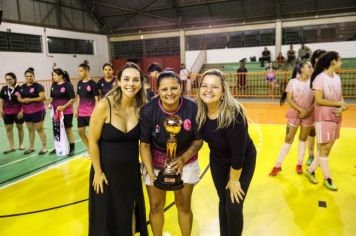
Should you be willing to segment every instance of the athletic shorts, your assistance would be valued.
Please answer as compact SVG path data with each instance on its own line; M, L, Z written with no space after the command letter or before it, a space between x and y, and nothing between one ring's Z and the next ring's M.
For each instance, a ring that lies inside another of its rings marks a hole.
M296 127L300 126L304 126L308 127L309 126L313 126L314 124L314 119L312 115L308 116L308 117L304 119L298 118L288 118L288 121L287 121L289 125Z
M315 126L317 141L319 143L329 143L333 142L337 139L338 139L340 134L341 122L323 121L319 122L315 122Z
M27 122L38 123L44 121L46 113L46 111L44 110L36 112L29 114L24 114L24 121Z
M72 122L73 120L73 114L64 114L63 120L64 124L64 126L67 130L67 128L72 128L73 126Z
M18 124L22 124L24 123L24 119L23 117L20 119L17 118L17 114L9 115L11 114L4 114L3 118L5 125L10 125L15 123Z
M200 168L197 160L193 162L185 165L183 168L182 177L184 184L195 184L199 182L199 180ZM147 185L152 185L151 182L149 175L148 176L147 172L145 168L143 169L144 183ZM157 176L160 170L156 169L154 169L154 172L156 176Z
M84 127L89 126L90 120L90 116L88 117L83 117L79 116L78 118L78 122L77 127L80 128Z

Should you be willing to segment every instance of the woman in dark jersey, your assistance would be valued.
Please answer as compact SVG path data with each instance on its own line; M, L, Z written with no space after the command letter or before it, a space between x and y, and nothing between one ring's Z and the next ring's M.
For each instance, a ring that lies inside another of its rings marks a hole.
M103 98L115 85L116 78L113 75L114 71L113 69L113 65L110 63L105 63L102 68L103 68L104 77L100 79L97 83L98 88L99 90L100 98Z
M99 99L99 91L96 82L90 78L89 74L90 70L90 65L89 67L88 61L84 61L84 63L80 64L78 70L80 78L77 87L77 108L75 112L75 116L77 117L78 122L77 124L78 128L78 132L82 141L88 149L88 138L85 132L86 127L89 126L90 118L95 106Z
M145 94L143 88L143 75L141 70L135 63L127 63L120 71L118 75L118 83L110 93L103 99L99 101L93 112L90 123L89 149L92 162L92 166L90 174L89 213L89 236L132 236L136 232L140 232L141 236L148 235L147 230L144 200L141 178L139 158L139 139L140 135L139 122L139 111L145 100Z
M24 151L24 154L28 154L35 151L34 147L35 133L35 129L39 135L42 145L39 155L47 154L47 139L46 134L44 130L44 126L43 122L45 117L45 110L44 101L46 100L44 88L41 84L35 82L35 74L33 68L28 68L25 72L25 77L26 83L21 86L20 93L18 99L23 105L24 120L28 129L30 143L30 147Z
M162 235L164 220L164 210L166 199L166 192L155 187L153 184L159 171L162 170L166 161L166 143L169 138L169 134L165 129L163 123L166 117L172 115L177 115L182 119L183 123L180 133L176 135L177 141L177 158L173 168L177 173L181 173L184 184L183 189L174 191L175 197L175 204L177 208L181 235L186 236L191 234L193 218L191 207L191 198L194 186L199 180L198 152L203 143L198 131L197 125L195 120L197 109L196 104L192 101L182 96L181 82L177 74L172 71L166 70L159 74L157 81L158 96L154 98L141 109L140 120L141 136L140 151L141 157L147 172L145 176L145 183L147 187L150 203L150 221L152 229L154 235Z
M13 130L13 125L15 122L18 131L19 149L24 151L23 141L24 135L23 122L24 124L23 116L22 105L17 99L18 94L19 96L20 90L20 86L17 85L17 79L15 73L10 72L5 74L5 78L7 85L2 88L0 92L0 117L2 117L4 121L8 139L9 143L9 148L2 153L7 154L11 152L15 151L15 144Z
M213 181L219 197L219 211L220 235L225 236L238 236L242 234L243 226L243 206L244 200L254 173L256 160L256 149L248 133L248 124L242 107L234 98L230 92L223 73L221 71L213 69L204 73L199 85L198 107L197 122L204 140L208 143L210 150L210 165Z
M74 135L72 130L73 110L73 104L75 101L75 94L73 86L70 81L70 78L67 71L63 71L60 67L53 70L53 83L51 87L50 100L51 105L55 111L63 112L64 120L64 125L66 132L70 145L68 157L74 155L75 148L75 144ZM51 153L55 153L55 150L51 152Z

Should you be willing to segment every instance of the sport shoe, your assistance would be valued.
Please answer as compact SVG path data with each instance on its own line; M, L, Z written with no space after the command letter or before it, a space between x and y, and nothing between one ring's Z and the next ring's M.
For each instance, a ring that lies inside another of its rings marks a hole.
M307 166L310 166L314 159L314 156L309 156L309 157L306 163Z
M308 171L307 171L304 173L305 175L311 183L316 184L318 183L317 179L315 177L315 173L313 173L315 172L311 173Z
M330 190L335 191L337 191L337 187L336 186L333 182L331 178L327 178L329 179L324 179L324 183L323 181L324 186Z
M298 174L302 175L303 174L302 165L296 165L296 170Z
M276 176L278 172L280 172L282 170L281 167L273 167L272 171L269 173L269 176Z

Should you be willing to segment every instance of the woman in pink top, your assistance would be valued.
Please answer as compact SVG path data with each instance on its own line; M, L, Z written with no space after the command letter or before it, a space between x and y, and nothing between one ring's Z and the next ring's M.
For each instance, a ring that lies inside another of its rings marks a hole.
M290 107L287 112L286 116L287 120L287 124L286 137L275 165L269 175L272 176L276 176L281 170L281 166L284 159L288 153L297 131L299 126L300 128L298 154L298 159L296 167L297 174L303 174L302 167L303 160L306 148L306 142L310 129L313 125L314 121L312 113L313 113L313 103L314 99L312 91L310 88L310 77L313 71L313 69L310 62L304 62L296 65L296 69L297 75L289 81L286 90L282 96L280 104L283 104L286 98Z
M305 174L312 183L317 184L314 171L319 164L321 168L324 176L324 185L331 190L337 190L337 188L330 177L328 156L335 141L339 136L341 124L341 115L343 111L347 109L347 105L343 102L342 94L341 81L339 75L334 72L339 69L341 65L341 59L338 53L333 51L330 51L322 55L322 56L317 63L315 71L311 78L311 85L314 91L315 99L316 103L315 108L315 127L317 136L318 150L319 154L315 157L313 162Z

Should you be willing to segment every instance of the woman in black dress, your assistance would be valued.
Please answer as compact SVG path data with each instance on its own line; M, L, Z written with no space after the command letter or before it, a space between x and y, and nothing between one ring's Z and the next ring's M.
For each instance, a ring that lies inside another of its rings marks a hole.
M203 74L202 78L199 85L199 95L197 100L198 106L197 122L204 140L208 143L210 150L210 166L214 184L219 197L219 211L220 235L227 236L238 236L242 234L243 224L243 203L254 173L256 158L256 149L248 133L248 124L242 107L232 96L226 83L225 78L222 72L218 70L209 70Z
M139 160L139 146L138 142L140 137L139 118L139 113L140 107L145 103L145 93L143 87L143 75L139 67L133 63L127 63L120 71L118 75L119 79L117 85L108 94L106 98L99 101L92 114L89 129L90 133L89 140L89 151L92 161L92 166L90 176L89 211L89 236L130 236L139 231L141 235L147 235L146 219Z

